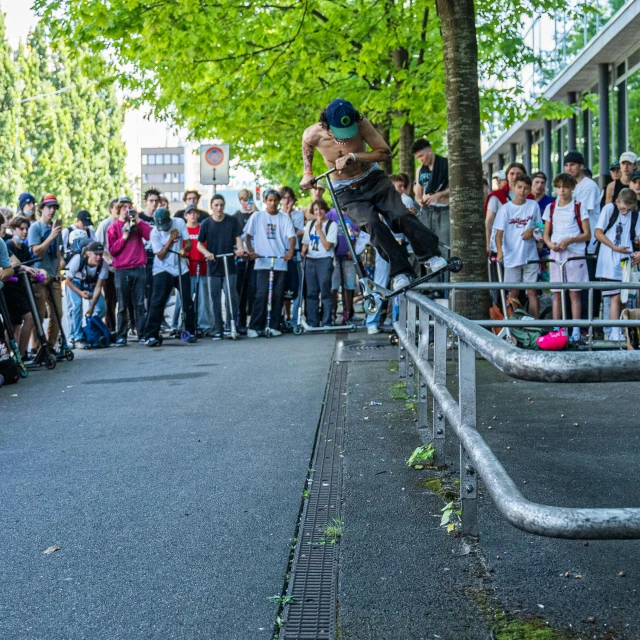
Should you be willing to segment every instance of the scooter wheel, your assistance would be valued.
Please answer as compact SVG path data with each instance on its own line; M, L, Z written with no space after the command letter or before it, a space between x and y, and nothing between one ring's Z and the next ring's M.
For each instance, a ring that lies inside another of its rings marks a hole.
M303 334L303 327L300 325L296 325L293 327L293 331L294 335L298 336Z
M54 354L50 353L45 357L44 364L47 369L51 370L55 369L55 368L57 364L57 360Z
M186 342L191 338L191 334L188 331L184 330L186 331L182 331L180 335L180 339L185 342Z
M389 341L391 345L398 345L399 341L397 334L393 333L389 335Z
M268 327L264 330L264 334L266 338L270 338L271 336L271 329Z
M22 363L19 368L19 375L22 379L27 378L28 374L28 370L25 364L23 363Z
M367 296L364 301L364 307L367 314L371 315L375 315L379 310L379 306L377 302L373 296Z
M351 322L347 323L349 333L350 332L352 332L352 333L357 331L357 326L355 323Z
M65 355L65 359L70 362L74 360L74 352L70 349L66 351Z
M460 258L456 257L451 257L448 262L448 270L454 273L460 272L464 266L463 262Z

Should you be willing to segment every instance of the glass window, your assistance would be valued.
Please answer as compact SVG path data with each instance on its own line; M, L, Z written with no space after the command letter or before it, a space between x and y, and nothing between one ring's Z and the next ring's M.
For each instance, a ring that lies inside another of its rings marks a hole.
M179 164L184 164L184 154L180 154L179 157Z
M183 184L184 184L185 179L185 175L184 173L180 173L179 176L179 182Z
M163 154L156 154L156 164L158 165L162 165L163 163Z
M142 165L147 165L148 163L148 158L147 154L143 154L142 157Z
M169 173L164 173L163 180L164 183L166 184L171 183L171 174Z
M179 183L179 173L172 173L172 183L176 184Z
M164 164L171 164L171 154L164 154Z
M171 201L174 202L179 202L180 200L180 192L172 192L171 195Z
M171 159L171 164L179 164L179 154L172 154Z
M156 158L154 154L148 156L148 164L150 165L154 165L157 163L155 162Z
M146 184L147 182L148 184L148 174L142 174L142 182Z

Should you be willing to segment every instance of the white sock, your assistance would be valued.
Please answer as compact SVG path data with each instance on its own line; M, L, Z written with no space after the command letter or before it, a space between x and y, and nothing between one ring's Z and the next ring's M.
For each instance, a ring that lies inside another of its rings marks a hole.
M620 339L620 328L618 327L613 327L609 335L609 339L613 341L619 341Z
M572 337L574 340L579 339L580 339L580 328L578 327L574 327L572 331Z

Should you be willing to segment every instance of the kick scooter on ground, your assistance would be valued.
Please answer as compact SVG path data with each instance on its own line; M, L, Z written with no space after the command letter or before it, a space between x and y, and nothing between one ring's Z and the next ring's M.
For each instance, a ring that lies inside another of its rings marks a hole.
M313 184L317 184L320 180L324 179L328 189L350 252L358 278L360 288L364 298L363 304L366 312L370 315L374 315L378 312L381 302L400 295L446 272L458 272L462 270L463 264L459 258L453 257L448 260L441 266L424 276L415 279L408 284L394 291L382 287L366 276L357 260L355 251L334 186L329 176L337 170L333 168L314 178Z
M313 327L309 325L303 312L303 305L305 301L303 299L303 291L306 272L306 259L303 257L302 266L302 277L300 280L298 295L299 295L299 300L297 324L292 328L295 335L300 335L305 332L317 332L346 331L353 332L357 331L357 327L355 323L351 322L346 322L341 325L332 325L320 327ZM344 313L343 320L344 322Z
M50 302L52 308L59 327L59 348L56 354L57 360L66 360L70 362L74 360L74 353L68 343L66 335L63 328L61 316L54 301L54 297L52 283L49 278L46 283Z

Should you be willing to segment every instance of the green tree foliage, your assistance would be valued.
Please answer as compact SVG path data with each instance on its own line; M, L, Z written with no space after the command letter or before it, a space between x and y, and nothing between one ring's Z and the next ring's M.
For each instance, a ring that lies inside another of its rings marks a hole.
M13 57L5 39L2 18L0 14L0 167L0 202L14 207L19 192L29 190L39 197L47 192L55 193L61 203L63 215L68 222L81 207L101 215L108 199L123 192L125 181L124 169L125 153L120 133L124 115L102 56L91 53L83 46L72 48L59 38L55 38L43 22L38 24L25 45L21 45Z
M5 32L4 16L0 12L0 139L2 143L0 147L0 201L13 202L18 196L17 190L19 185L20 165L19 125L20 111L20 105L17 87L17 73L13 62L11 49L6 41Z
M73 42L84 42L96 52L108 49L126 73L120 77L139 103L150 104L154 116L187 127L195 138L217 137L230 143L242 161L259 168L267 177L283 182L299 179L301 131L316 120L321 109L337 95L351 100L397 146L399 128L406 122L414 126L415 136L428 136L441 149L445 139L445 112L442 38L434 0L386 0L374 3L369 0L274 0L205 2L190 0L154 3L144 0L36 0L36 7ZM478 4L478 35L482 78L495 80L495 87L484 92L484 114L512 109L513 83L518 83L520 69L534 57L522 42L520 31L522 16L560 4L550 0L514 0L503 4L481 0Z

